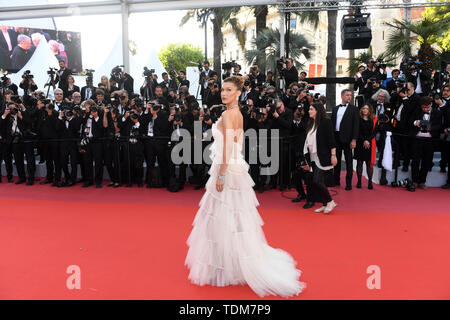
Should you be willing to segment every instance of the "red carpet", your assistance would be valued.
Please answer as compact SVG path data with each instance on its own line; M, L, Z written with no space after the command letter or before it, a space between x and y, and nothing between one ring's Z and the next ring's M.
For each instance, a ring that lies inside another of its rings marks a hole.
M188 271L184 264L187 248L186 243L199 202L204 190L195 190L189 185L180 193L171 193L163 189L111 188L53 188L49 186L18 186L3 182L0 186L1 211L0 216L0 299L259 299L248 286L223 287L197 287L187 280ZM414 194L398 188L375 186L375 190L368 191L365 184L362 190L345 191L341 188L335 188L340 193L334 198L338 205L329 217L302 209L303 202L295 204L283 197L280 191L273 190L257 195L261 205L258 209L265 223L264 231L270 245L284 249L293 255L303 273L301 280L307 283L307 289L294 299L450 299L450 225L449 192L441 189L417 190ZM67 268L70 264L81 267L81 290L70 290L66 288ZM381 268L381 290L369 290L365 284L369 275L366 271L371 264ZM284 194L292 198L297 193L292 189Z

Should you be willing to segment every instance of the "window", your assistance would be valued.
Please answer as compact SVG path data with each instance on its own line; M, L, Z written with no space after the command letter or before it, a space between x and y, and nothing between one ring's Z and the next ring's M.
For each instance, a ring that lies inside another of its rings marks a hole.
M340 75L343 71L343 69L342 65L338 65L338 72Z
M297 22L296 19L291 19L290 22L290 28L292 29L296 29L297 24L295 23Z
M239 60L239 50L236 51L236 56L235 60Z

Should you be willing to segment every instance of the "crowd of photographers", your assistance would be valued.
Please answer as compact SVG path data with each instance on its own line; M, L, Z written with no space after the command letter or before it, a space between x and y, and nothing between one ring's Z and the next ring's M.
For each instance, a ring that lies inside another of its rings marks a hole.
M200 78L197 96L191 96L185 71L163 73L161 81L152 69L144 68L145 80L138 95L133 92L134 79L119 66L112 70L110 77L102 76L101 82L94 86L92 74L95 70L87 70L86 85L81 88L77 86L64 60L60 60L60 70L49 70L50 81L45 88L38 89L30 73L26 71L19 86L25 91L22 97L17 96L17 87L6 77L2 77L0 132L0 162L5 161L8 182L13 182L13 158L19 178L16 183L35 184L36 154L46 167L46 177L40 183L61 187L72 186L79 182L85 187L93 186L102 187L104 167L109 175L111 187L128 186L167 187L171 192L182 189L186 181L186 170L188 165L193 174L188 181L202 188L208 179L208 164L183 163L176 167L170 156L173 147L181 141L170 141L173 133L180 135L180 129L187 129L194 139L194 121L201 121L202 139L224 110L221 100L221 80L217 72L211 69L209 62L199 63ZM303 149L309 117L308 111L311 104L319 104L330 110L336 136L338 163L328 185L340 185L340 156L343 152L347 165L346 190L351 190L352 162L353 156L358 160L357 187L361 187L362 162L366 162L368 174L373 165L368 151L377 147L379 156L378 167L383 160L387 132L392 132L392 153L395 168L403 160L403 171L411 164L412 176L410 189L419 186L425 189L426 174L431 169L434 152L442 152L441 171L448 171L449 151L448 135L449 121L449 63L431 79L425 79L418 63L408 63L405 70L394 70L392 79L386 83L385 66L372 59L355 76L356 106L351 105L352 90L342 91L342 105L326 107L326 97L311 93L315 86L309 85L306 72L298 72L292 59L280 59L277 63L276 77L283 79L285 89L279 89L273 72L262 73L257 65L253 65L246 75L235 61L222 64L222 79L232 75L243 76L245 81L239 102L244 119L244 130L254 128L258 134L258 144L252 145L246 144L246 157L260 147L263 138L270 147L271 132L278 129L280 169L270 177L261 174L261 169L269 164L250 163L251 174L258 192L279 187L281 191L294 185L298 192L297 202L307 198L307 207L314 203L314 195L309 188L311 176L302 169ZM382 169L381 184L387 184L386 169ZM55 88L53 101L46 98L51 87ZM269 135L261 135L259 129L267 129ZM373 188L370 175L368 188ZM82 179L77 180L79 167ZM144 177L144 161L147 169ZM210 143L205 140L203 148ZM305 193L303 183L308 187ZM450 179L444 187L449 187Z

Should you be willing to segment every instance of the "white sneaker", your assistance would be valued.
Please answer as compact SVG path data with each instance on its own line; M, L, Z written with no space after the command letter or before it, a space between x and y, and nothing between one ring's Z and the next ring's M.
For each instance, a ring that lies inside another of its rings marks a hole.
M323 212L326 208L326 206L322 206L322 207L315 210L313 211L317 213Z
M331 203L327 205L324 211L325 214L327 214L331 212L337 205L333 200L330 202Z

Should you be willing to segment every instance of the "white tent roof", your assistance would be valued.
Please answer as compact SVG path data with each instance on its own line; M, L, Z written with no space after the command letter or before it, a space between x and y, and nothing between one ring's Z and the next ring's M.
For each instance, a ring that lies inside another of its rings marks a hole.
M94 68L95 71L94 76L94 86L97 86L101 79L101 76L105 75L110 78L111 71L114 67L123 63L122 54L121 41L118 37L115 43L109 54L102 65L98 68ZM142 77L143 67L141 67L134 57L130 55L130 74L134 80L134 92L139 92L139 89L145 79Z
M167 72L161 62L157 54L155 49L152 49L150 54L147 60L146 65L149 69L155 69L155 73L158 77L158 81L161 82L162 80L162 76L160 75L164 72Z
M44 36L41 35L41 39L34 53L28 62L24 66L21 70L14 74L11 74L10 77L12 82L18 85L22 79L21 77L25 70L29 70L34 77L34 81L38 87L38 89L46 92L46 87L44 91L44 84L48 81L49 77L47 73L49 67L59 68L58 62L55 56L51 50Z

